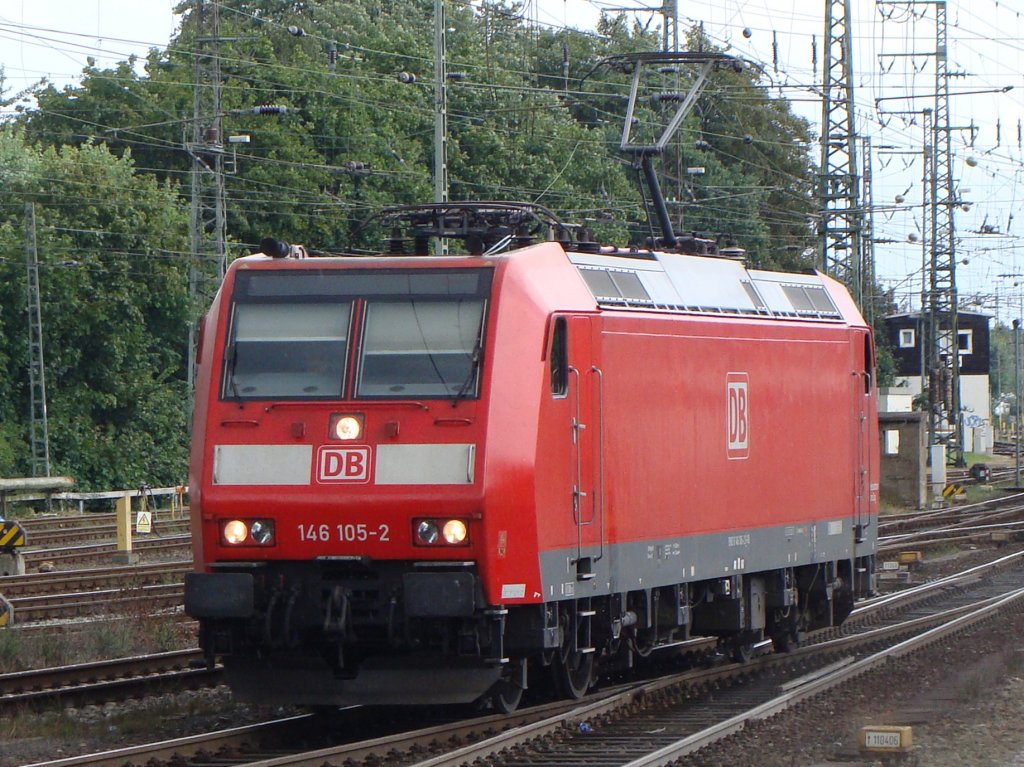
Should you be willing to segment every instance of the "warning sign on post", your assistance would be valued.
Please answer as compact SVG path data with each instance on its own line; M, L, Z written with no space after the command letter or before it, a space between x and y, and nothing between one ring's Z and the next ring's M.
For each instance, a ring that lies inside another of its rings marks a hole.
M136 523L136 533L141 534L148 534L152 532L152 513L147 511L137 512Z

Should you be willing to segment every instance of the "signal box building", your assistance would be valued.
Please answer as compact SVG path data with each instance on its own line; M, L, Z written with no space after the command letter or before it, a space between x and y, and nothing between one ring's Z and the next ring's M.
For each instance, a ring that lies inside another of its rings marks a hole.
M959 353L960 401L964 416L964 448L969 451L986 452L991 448L990 355L990 315L961 311L957 315L957 327ZM890 315L885 320L888 338L896 361L896 386L907 388L914 397L922 392L922 371L925 355L922 345L923 337L923 320L920 312ZM948 326L941 329L948 333Z

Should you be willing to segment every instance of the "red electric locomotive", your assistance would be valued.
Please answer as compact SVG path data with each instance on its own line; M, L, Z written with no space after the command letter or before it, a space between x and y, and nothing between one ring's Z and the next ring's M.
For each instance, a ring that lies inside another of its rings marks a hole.
M695 636L716 636L741 658L768 639L784 650L805 630L841 623L857 598L871 591L877 512L877 424L872 337L844 287L823 275L755 271L705 240L679 240L671 251L598 247L579 229L573 237L539 206L493 202L393 208L384 219L392 238L377 257L303 257L299 249L268 241L260 254L234 261L206 319L199 355L190 487L196 569L186 580L186 612L200 620L202 646L210 658L222 657L232 689L245 700L307 704L464 702L489 698L498 709L513 709L528 679L551 678L566 695L582 696L599 672ZM428 255L433 236L464 247L464 255Z

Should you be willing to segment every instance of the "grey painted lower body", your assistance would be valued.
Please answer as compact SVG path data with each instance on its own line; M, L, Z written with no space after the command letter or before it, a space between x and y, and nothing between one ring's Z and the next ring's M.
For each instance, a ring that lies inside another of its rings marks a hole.
M594 544L542 552L540 558L543 598L547 601L604 595L759 572L770 571L859 558L874 554L877 535L877 518L872 516L864 528L863 540L857 541L852 521L848 518L673 538L655 539L609 545ZM578 578L578 561L589 557L589 578Z

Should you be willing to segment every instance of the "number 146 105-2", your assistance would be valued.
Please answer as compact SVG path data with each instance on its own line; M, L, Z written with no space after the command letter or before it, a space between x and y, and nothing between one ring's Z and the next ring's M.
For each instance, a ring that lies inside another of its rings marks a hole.
M388 524L344 523L332 524L303 524L297 525L300 541L325 542L366 542L372 540L386 542L390 541L390 530Z

